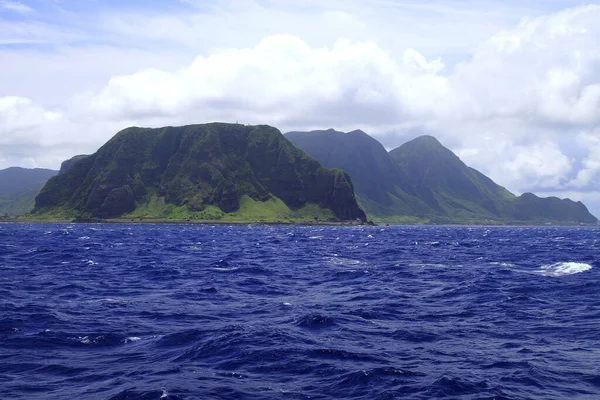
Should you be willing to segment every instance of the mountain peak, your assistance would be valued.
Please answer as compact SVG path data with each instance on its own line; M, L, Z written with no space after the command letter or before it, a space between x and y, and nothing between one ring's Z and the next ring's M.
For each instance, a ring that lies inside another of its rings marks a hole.
M347 135L358 136L366 136L370 137L370 136L360 129L356 129L356 130L351 131L347 133Z
M403 146L408 145L417 145L426 146L445 147L441 144L439 140L433 136L429 135L421 135L405 143Z

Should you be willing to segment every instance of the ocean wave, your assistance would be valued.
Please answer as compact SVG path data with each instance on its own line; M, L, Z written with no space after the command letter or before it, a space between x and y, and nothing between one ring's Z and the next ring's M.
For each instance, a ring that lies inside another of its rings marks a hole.
M593 350L600 323L598 296L600 290L598 240L600 228L558 229L550 236L536 228L390 227L384 229L342 227L155 225L98 225L96 232L85 225L73 225L70 235L61 235L62 225L0 224L0 350L0 382L3 397L42 400L91 398L104 399L308 399L430 399L600 398L600 382Z
M591 265L585 263L573 262L559 262L555 263L541 266L537 273L544 276L557 277L576 274L588 271L592 269Z

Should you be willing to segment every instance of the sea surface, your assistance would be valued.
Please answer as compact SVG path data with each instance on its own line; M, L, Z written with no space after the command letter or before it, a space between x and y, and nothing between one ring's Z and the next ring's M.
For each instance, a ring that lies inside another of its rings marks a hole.
M513 227L392 227L149 225L78 225L0 223L0 397L7 399L395 399L600 399L600 228Z

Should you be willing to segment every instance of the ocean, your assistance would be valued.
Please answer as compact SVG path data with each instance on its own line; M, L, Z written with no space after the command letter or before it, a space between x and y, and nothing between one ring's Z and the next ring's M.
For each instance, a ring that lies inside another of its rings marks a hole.
M76 224L1 224L0 229L0 397L10 399L419 399L600 399L600 228L533 227L365 226L276 226Z

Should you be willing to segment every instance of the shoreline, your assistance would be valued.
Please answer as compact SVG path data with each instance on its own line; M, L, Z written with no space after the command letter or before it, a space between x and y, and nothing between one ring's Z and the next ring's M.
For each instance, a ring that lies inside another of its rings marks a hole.
M39 224L98 224L167 225L236 225L291 226L364 226L383 227L406 226L420 227L435 226L460 227L544 227L548 228L557 227L584 228L590 228L599 227L600 225L596 224L576 224L544 223L539 224L510 222L505 224L489 224L484 223L478 224L452 223L408 223L347 221L234 221L212 220L180 220L158 219L88 219L77 220L75 219L50 219L46 220L32 219L21 219L17 217L15 218L0 218L0 223Z
M211 220L179 220L157 219L126 219L86 220L63 220L59 219L45 220L34 220L14 218L15 219L0 219L0 223L23 223L46 224L127 224L142 225L146 224L150 225L154 224L159 225L251 225L280 226L377 226L377 224L371 222L353 221L292 221L288 222L284 221L233 221Z

